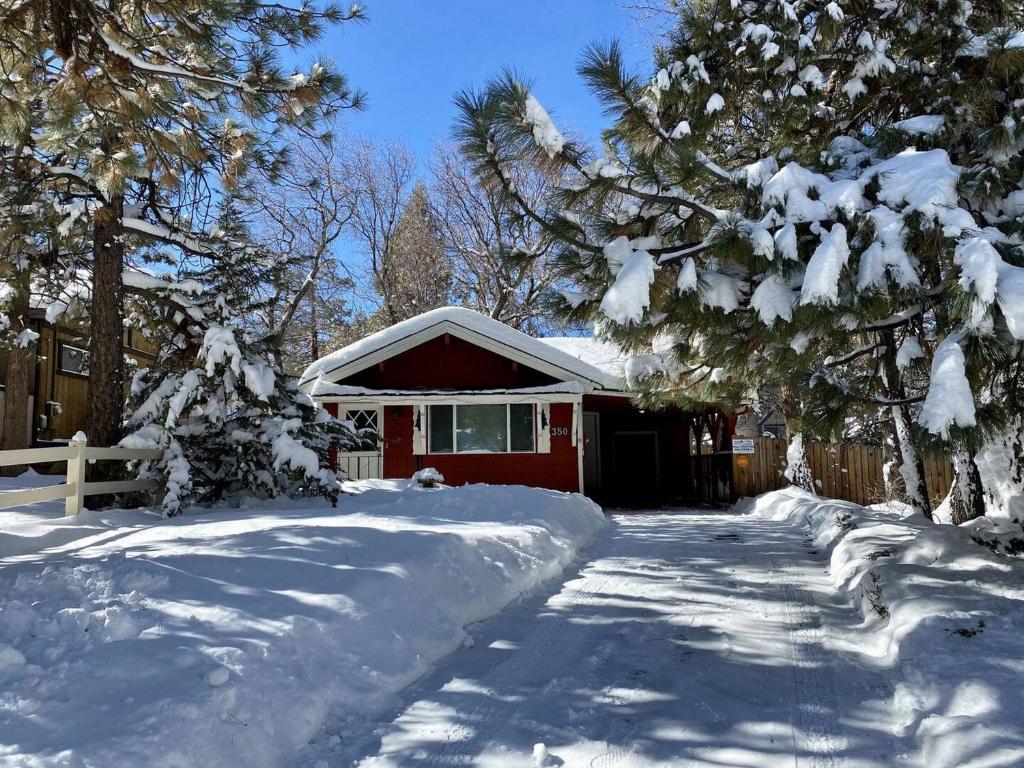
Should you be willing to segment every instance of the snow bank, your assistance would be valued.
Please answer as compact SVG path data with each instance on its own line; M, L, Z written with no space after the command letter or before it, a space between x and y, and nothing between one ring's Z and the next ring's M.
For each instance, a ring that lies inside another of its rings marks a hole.
M852 503L818 498L791 487L753 500L753 515L806 525L816 545L831 552L831 577L838 593L854 600L864 618L860 626L831 628L836 640L871 663L894 668L900 674L891 712L902 733L920 744L922 764L934 768L961 766L1007 766L1024 764L1024 593L1024 560L994 552L982 543L1010 542L989 519L958 527L932 524L899 505L866 508Z
M127 512L121 526L86 515L78 538L69 542L68 531L47 538L45 519L36 522L38 541L57 545L0 560L0 762L5 766L277 766L306 744L330 713L370 712L463 642L465 625L491 615L529 589L558 574L605 521L598 507L582 496L518 487L471 486L437 490L409 489L406 482L351 485L337 508L310 503L200 512L162 521ZM51 524L58 528L76 528L75 522Z

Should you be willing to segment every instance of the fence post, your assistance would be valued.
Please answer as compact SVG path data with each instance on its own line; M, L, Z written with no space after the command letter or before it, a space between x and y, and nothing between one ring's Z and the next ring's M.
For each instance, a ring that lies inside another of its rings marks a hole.
M67 462L67 470L66 481L70 488L70 493L66 500L65 516L77 516L83 508L85 475L85 456L86 442L73 440L69 444L69 454Z

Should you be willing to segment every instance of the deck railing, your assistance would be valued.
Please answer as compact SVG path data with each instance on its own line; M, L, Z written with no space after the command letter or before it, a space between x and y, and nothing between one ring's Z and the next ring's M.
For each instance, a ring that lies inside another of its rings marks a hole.
M65 498L65 516L75 516L83 510L85 496L160 490L156 480L134 480L85 482L86 463L96 461L120 461L153 460L160 458L162 450L89 447L85 443L73 442L65 447L37 448L6 451L0 451L0 467L59 462L67 462L66 480L62 484L0 492L0 509Z

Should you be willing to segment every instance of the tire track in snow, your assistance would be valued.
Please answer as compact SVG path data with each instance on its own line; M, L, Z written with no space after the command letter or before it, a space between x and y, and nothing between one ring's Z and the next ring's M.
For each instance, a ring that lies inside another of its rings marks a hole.
M785 760L796 768L843 768L848 745L838 714L836 655L825 647L824 617L811 591L821 581L820 564L801 544L805 536L779 525L733 515L691 514L676 522L666 515L655 526L641 517L621 518L589 549L589 560L535 616L515 651L482 674L466 678L474 686L461 695L457 685L416 701L387 727L395 740L378 746L375 757L363 753L367 764L422 768L476 765L485 753L494 765L503 765L501 754L511 746L520 752L530 736L547 735L544 709L527 698L558 697L561 677L567 673L577 691L590 691L597 713L585 709L556 725L569 730L567 748L575 741L574 768L637 768L642 765L726 765L728 743L744 720L782 725L781 740L786 741L787 720L794 744L777 753L763 743L748 745L751 750L766 746L765 760ZM770 652L780 699L751 694L746 710L729 710L743 699L698 672L669 672L678 690L679 675L695 674L686 692L688 705L706 714L689 727L684 712L677 715L675 728L690 729L696 739L675 756L652 752L650 729L633 712L656 675L665 673L665 650L647 658L637 649L646 641L672 642L672 647L689 648L680 665L694 655L715 669L743 663L752 648L742 637L745 621L779 641ZM709 578L711 587L681 587L674 610L639 620L624 605L635 598L660 596L661 606L670 606L672 589L658 572ZM627 622L616 638L606 625L587 623L592 614ZM716 745L700 741L702 724L726 735ZM507 752L509 766L524 764ZM778 545L767 552L762 547L769 542ZM553 682L554 694L544 685Z
M794 725L794 761L796 766L812 768L837 768L846 762L838 756L843 745L834 728L839 709L831 660L823 644L824 634L817 606L806 589L797 588L783 570L782 564L774 557L770 561L770 574L783 601L792 660L794 695L792 714Z
M498 698L546 658L556 641L562 638L572 629L569 621L574 607L601 594L614 580L608 575L595 577L583 570L576 579L583 582L566 600L558 602L557 615L549 618L539 630L530 634L525 643L494 669L484 682L490 695L474 706L458 712L458 720L449 726L445 733L443 743L417 764L425 768L471 764L476 755L471 748L485 745L488 736L506 722L507 705ZM598 546L604 546L619 532L613 528L604 534L605 538Z

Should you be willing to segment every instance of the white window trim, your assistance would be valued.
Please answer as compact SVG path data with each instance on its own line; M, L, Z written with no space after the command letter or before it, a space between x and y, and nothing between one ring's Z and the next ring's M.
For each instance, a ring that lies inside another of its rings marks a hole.
M481 405L476 403L431 403L426 406L426 454L442 456L467 455L519 455L534 454L538 452L538 409L536 403L518 403L504 402L502 403L490 403L490 405L504 405L506 412L506 446L504 451L488 451L482 450L462 451L458 450L457 433L457 413L460 405L464 407L468 406ZM532 448L528 450L512 450L511 445L512 436L511 431L511 405L529 405L532 410ZM435 407L452 407L452 450L437 452L432 450L430 425L431 411Z

